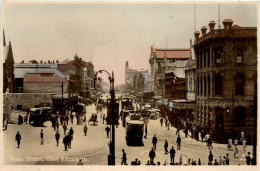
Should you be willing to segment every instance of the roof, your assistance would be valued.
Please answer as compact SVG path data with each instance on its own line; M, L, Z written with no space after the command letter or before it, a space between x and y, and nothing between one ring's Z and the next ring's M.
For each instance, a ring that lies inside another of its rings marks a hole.
M126 123L128 124L134 124L143 125L144 123L142 121L138 120L131 120Z
M52 68L57 69L58 67L58 65L57 64L41 63L36 64L28 63L16 63L15 65L14 63L14 68Z
M53 68L14 68L14 72L15 78L24 78L25 76L25 74L30 73L37 73L52 72L59 77L63 79L67 78L66 77L65 75L58 70Z
M58 64L68 64L72 61L68 59L66 59L61 62Z
M161 49L152 47L151 52L155 54L155 58L159 59L163 59L165 56L166 54L166 58L169 59L189 59L190 55L190 49L186 48L182 49Z
M42 75L41 73L29 73L25 74L25 76L23 82L26 83L62 83L64 80L63 79L59 77L54 74L51 76Z

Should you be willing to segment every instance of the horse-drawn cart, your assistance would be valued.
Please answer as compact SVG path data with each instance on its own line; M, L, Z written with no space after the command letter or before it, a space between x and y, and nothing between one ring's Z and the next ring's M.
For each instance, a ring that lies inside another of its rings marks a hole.
M93 122L94 125L97 125L98 124L97 115L98 114L92 114L89 120L88 121L88 126L90 122Z

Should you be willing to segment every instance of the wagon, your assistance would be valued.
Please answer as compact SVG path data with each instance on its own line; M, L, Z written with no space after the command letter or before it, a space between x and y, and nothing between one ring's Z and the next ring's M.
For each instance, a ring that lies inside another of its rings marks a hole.
M97 118L97 114L92 114L89 120L88 121L88 126L90 122L94 122L93 123L95 126L98 122Z

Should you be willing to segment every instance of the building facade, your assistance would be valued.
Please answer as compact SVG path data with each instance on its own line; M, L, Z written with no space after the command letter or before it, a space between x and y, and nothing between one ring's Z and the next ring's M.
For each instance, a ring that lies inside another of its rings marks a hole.
M154 91L154 95L157 96L161 96L165 93L164 88L164 82L165 74L167 73L174 72L175 75L180 78L185 78L184 74L185 66L188 59L189 61L190 50L188 49L162 49L156 48L152 46L151 49L150 57L149 61L150 65L150 91Z
M146 83L144 82L145 80L147 84L147 79L143 78L143 75L141 74L148 74L148 70L142 70L144 69L139 70L133 69L130 68L129 65L128 61L126 61L125 70L125 87L126 91L130 91L133 90L138 91L138 83L141 88L143 86L139 84L144 84ZM139 79L139 83L138 82Z
M51 93L56 94L67 93L68 83L66 80L61 78L50 72L48 73L44 72L46 73L33 73L35 74L29 73L25 75L23 86L24 84L24 93Z
M224 29L214 30L215 22L209 22L209 32L205 33L207 29L204 25L201 30L202 34L199 38L200 32L195 32L195 39L194 46L196 57L197 92L196 101L197 108L195 117L196 127L199 128L208 129L213 136L214 137L219 137L214 140L223 140L224 138L239 136L240 132L244 131L246 135L248 144L252 143L253 136L255 136L253 132L254 122L254 98L256 95L255 85L257 80L257 54L256 35L257 31L256 27L242 27L235 25L233 27L233 21L229 19L223 21Z

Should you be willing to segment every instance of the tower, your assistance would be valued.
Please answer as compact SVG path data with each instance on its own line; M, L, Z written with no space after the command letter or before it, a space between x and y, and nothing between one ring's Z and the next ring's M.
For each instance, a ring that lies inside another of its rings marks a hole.
M4 76L4 80L3 91L4 93L7 89L8 88L10 93L14 93L15 91L14 74L14 61L13 57L11 41L10 40L8 46L6 46L5 38L5 34L3 30L3 43L4 59L3 68Z

